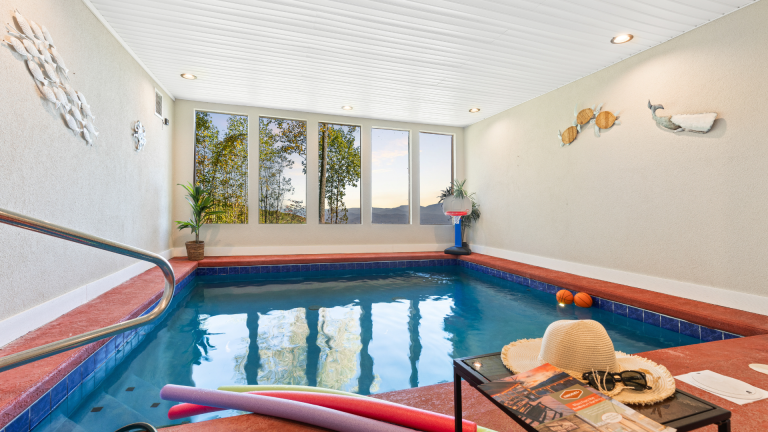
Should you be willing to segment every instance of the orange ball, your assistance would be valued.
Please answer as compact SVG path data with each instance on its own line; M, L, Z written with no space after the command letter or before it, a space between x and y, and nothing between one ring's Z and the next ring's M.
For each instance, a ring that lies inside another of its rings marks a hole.
M571 292L567 290L563 289L563 290L558 291L556 295L557 302L561 304L569 304L573 303L574 298Z
M576 294L575 299L575 304L580 307L584 308L588 308L592 306L593 302L591 296L586 293L582 292L580 292Z

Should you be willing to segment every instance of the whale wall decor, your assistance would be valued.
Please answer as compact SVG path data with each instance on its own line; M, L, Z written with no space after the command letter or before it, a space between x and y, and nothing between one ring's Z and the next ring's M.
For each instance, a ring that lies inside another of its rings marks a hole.
M88 144L92 145L98 133L93 123L95 119L90 106L86 104L85 95L72 89L67 68L60 53L54 45L53 40L47 28L25 18L17 9L13 15L20 31L10 24L6 24L7 38L2 42L22 57L42 96L54 106L56 110L60 110L65 124Z
M652 113L652 117L656 122L660 126L675 132L684 132L684 131L704 134L710 131L717 116L717 113L686 114L666 116L657 116L656 111L660 109L664 109L664 106L660 104L656 105L652 105L649 99L648 106Z

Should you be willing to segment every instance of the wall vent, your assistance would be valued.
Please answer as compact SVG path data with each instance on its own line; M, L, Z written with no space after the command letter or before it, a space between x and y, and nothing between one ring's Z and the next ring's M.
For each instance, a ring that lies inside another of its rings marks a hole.
M155 115L162 119L163 117L163 97L161 93L156 89L155 90Z

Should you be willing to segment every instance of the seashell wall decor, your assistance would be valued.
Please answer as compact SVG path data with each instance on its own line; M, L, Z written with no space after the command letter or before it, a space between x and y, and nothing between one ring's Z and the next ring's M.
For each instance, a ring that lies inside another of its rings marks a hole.
M135 122L134 129L134 133L133 135L136 142L136 150L137 152L141 151L144 147L146 143L146 138L145 129L139 120Z
M53 105L56 110L60 109L65 123L70 129L78 134L88 144L92 144L98 134L93 124L95 117L83 94L73 89L69 80L68 70L61 55L55 46L50 33L44 25L39 25L33 21L29 21L16 9L13 15L17 26L6 24L7 36L3 43L21 56L26 64L42 97Z
M717 116L717 113L686 114L666 116L657 116L655 112L659 109L664 109L662 104L652 105L649 99L648 107L652 112L652 117L656 123L660 126L675 132L682 132L686 131L704 134L710 131Z

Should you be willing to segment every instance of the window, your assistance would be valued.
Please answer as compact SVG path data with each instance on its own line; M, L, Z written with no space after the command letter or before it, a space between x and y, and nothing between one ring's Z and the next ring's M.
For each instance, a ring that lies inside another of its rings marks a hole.
M219 210L225 213L209 218L208 223L237 224L248 224L248 203L247 196L248 174L248 116L196 111L195 152L194 183L210 191L214 204L214 210Z
M409 131L381 129L372 129L372 222L379 224L410 224L410 213L409 136Z
M426 133L420 133L419 137L420 157L420 223L424 225L438 225L451 224L451 218L443 213L442 206L438 203L441 192L451 187L453 180L453 136L449 135Z
M355 126L320 123L318 140L319 156L319 220L321 224L361 224L360 210L361 192L360 186L361 181L361 160L360 127Z
M259 122L259 164L260 168L259 185L259 223L268 224L306 224L306 140L306 122L302 121L260 117Z

